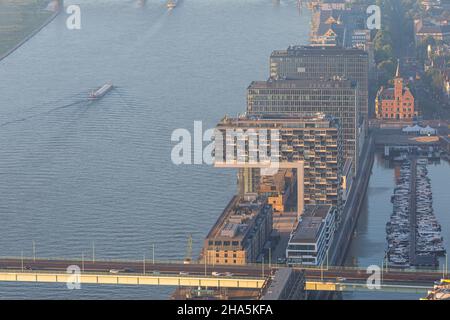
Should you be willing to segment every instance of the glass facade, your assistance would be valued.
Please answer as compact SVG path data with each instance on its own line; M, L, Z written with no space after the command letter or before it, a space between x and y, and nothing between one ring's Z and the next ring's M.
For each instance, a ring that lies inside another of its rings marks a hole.
M355 165L353 168L354 172L358 169L359 139L357 139L358 132L357 91L354 81L344 80L314 81L302 80L270 80L262 82L254 82L248 87L247 100L247 112L249 116L266 116L283 114L296 116L308 114L321 113L333 116L339 119L342 130L344 157L352 159Z
M358 93L358 110L360 114L360 120L366 131L368 124L368 90L369 60L368 53L362 50L353 48L347 49L336 47L293 46L285 50L279 50L272 53L270 59L270 75L272 79L297 79L320 80L327 80L337 77L346 78L356 82Z

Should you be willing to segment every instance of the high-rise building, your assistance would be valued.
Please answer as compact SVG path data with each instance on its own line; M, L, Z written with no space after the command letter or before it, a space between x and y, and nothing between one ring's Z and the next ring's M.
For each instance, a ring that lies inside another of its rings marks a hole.
M285 168L287 169L281 169L276 173L272 175L261 175L259 182L258 194L264 195L268 197L268 203L273 206L274 213L284 213L289 199L293 194L296 179L294 170Z
M326 204L334 206L340 211L342 204L342 193L341 178L343 166L343 156L342 131L337 118L320 114L300 117L285 117L281 116L243 117L231 119L226 117L216 126L216 144L220 135L223 142L223 150L236 153L239 138L230 138L230 131L241 130L248 138L251 132L257 135L260 131L277 130L278 150L269 150L270 153L278 153L279 168L275 172L269 173L260 170L260 174L271 175L277 174L280 169L287 168L286 164L303 163L303 172L296 173L297 189L302 190L302 194L296 196L304 203L299 205L298 214L301 215L304 204ZM248 159L248 154L251 149L250 139L246 139L244 149ZM269 136L268 145L273 137ZM256 143L261 145L261 140ZM227 167L226 162L222 167Z
M345 49L338 47L302 46L292 46L285 50L277 50L272 53L270 59L270 77L273 79L289 79L326 80L337 77L345 78L356 82L358 91L358 100L357 105L361 116L359 125L363 126L365 134L368 127L368 90L369 60L368 53L362 50L354 48Z
M359 114L357 111L357 91L355 82L348 80L270 80L264 81L252 82L248 88L247 99L247 112L249 116L273 116L282 114L297 117L306 114L318 113L318 112L338 118L342 128L343 140L344 157L351 159L353 164L352 171L356 173L359 158L361 129L358 125Z

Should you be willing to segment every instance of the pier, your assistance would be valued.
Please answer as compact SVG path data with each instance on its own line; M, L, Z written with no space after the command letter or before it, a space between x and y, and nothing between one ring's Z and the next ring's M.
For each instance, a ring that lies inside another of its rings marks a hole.
M409 257L411 266L417 264L416 236L417 214L417 208L416 197L417 191L416 187L417 173L417 159L412 157L411 164L411 172L410 189L409 206L410 240L410 250Z
M395 189L393 197L393 212L386 228L388 245L387 252L388 261L390 266L398 268L411 267L432 267L436 268L438 264L437 256L446 252L443 246L443 239L440 233L441 227L434 214L432 204L431 182L427 175L428 172L426 167L428 160L424 158L409 154L402 165L400 171L400 181Z

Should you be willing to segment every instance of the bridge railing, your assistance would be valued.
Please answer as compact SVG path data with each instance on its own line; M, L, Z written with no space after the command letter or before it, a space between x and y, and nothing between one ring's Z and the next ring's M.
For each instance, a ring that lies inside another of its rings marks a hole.
M229 279L231 280L242 279L252 281L262 281L267 279L266 278L260 277L235 275L231 276L215 276L209 275L179 274L156 273L148 272L144 273L140 272L124 272L114 273L103 271L81 271L80 276L96 276L129 277L143 277L166 278L179 278L204 279L225 280ZM43 275L46 274L51 275L55 274L68 275L77 275L72 272L68 272L51 270L18 270L4 269L0 268L0 273L9 274L7 273L22 274L31 274L29 275L39 274Z
M122 263L143 264L144 260L108 258L96 258L94 259L86 257L83 260L79 258L55 257L36 257L36 259L29 257L6 256L4 257L0 257L0 267L2 269L1 260L15 260L19 261L23 259L24 262L34 262L45 261L49 262L54 261L65 261L69 263L82 264L82 262L87 263ZM295 270L299 270L323 272L330 271L355 271L355 272L371 274L366 267L338 266L324 265L320 266L302 265L290 266ZM272 268L280 268L289 267L285 264L271 263L250 263L243 265L235 265L213 264L208 263L207 268L216 267L228 267L232 268L249 267L258 268L262 270L268 271ZM418 269L406 268L384 268L383 273L391 272L418 273L431 273L442 274L442 270L434 269L426 269L422 268ZM154 260L154 265L161 265L165 264L170 265L191 265L204 266L205 263L194 261L187 264L182 260ZM146 259L145 264L150 268L153 264L153 259Z

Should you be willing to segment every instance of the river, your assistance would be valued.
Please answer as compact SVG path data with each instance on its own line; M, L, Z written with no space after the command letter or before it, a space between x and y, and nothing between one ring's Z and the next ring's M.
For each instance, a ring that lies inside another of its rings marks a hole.
M78 0L71 3L81 4L81 30L67 30L65 13L61 15L17 51L0 63L0 144L0 195L0 256L31 256L33 240L39 257L91 257L94 242L96 259L143 259L144 254L150 258L155 244L155 259L184 259L189 235L193 236L193 253L198 254L206 234L236 190L236 173L232 170L219 170L206 165L176 166L171 161L171 134L175 129L185 128L192 132L195 119L203 121L204 129L213 127L224 114L234 115L246 109L245 89L252 80L265 80L269 73L269 56L272 50L285 48L291 44L307 42L311 14L306 10L300 16L294 1L282 1L278 6L270 0L184 0L173 12L168 12L162 0L149 0L144 8L139 8L134 1L112 0L92 1ZM114 298L141 298L166 299L174 288L96 286L84 285L81 290L67 290L66 285L28 284L2 284L0 288L0 298ZM111 80L117 88L99 102L87 103L86 97L91 89L99 86Z
M34 240L38 257L92 257L93 245L96 259L143 259L144 255L150 260L154 244L156 259L183 259L186 253L188 236L192 234L194 255L199 253L204 237L236 190L236 171L211 168L206 165L175 166L171 161L171 134L175 129L185 128L192 132L195 119L203 122L203 129L212 128L224 114L234 115L245 110L245 91L251 80L265 80L269 73L268 59L272 50L308 42L310 14L306 9L300 16L294 0L274 4L271 0L185 0L172 12L167 11L162 0L150 0L144 8L137 7L135 1L109 0L93 1L79 0L73 3L81 4L82 30L68 30L65 26L66 14L61 15L23 46L0 63L0 178L0 256L31 256ZM349 255L349 264L367 265L381 263L385 245L385 225L392 210L390 196L394 187L394 171L377 158L365 203ZM81 290L69 290L62 284L0 283L0 298L63 299L167 299L174 288L106 286L83 285ZM449 164L443 163L430 168L436 210L448 247L450 234L449 198L446 186L450 177ZM89 90L111 80L117 88L100 101L91 103L86 100ZM378 298L381 294L344 294L347 299ZM396 298L417 298L417 295L392 295Z

